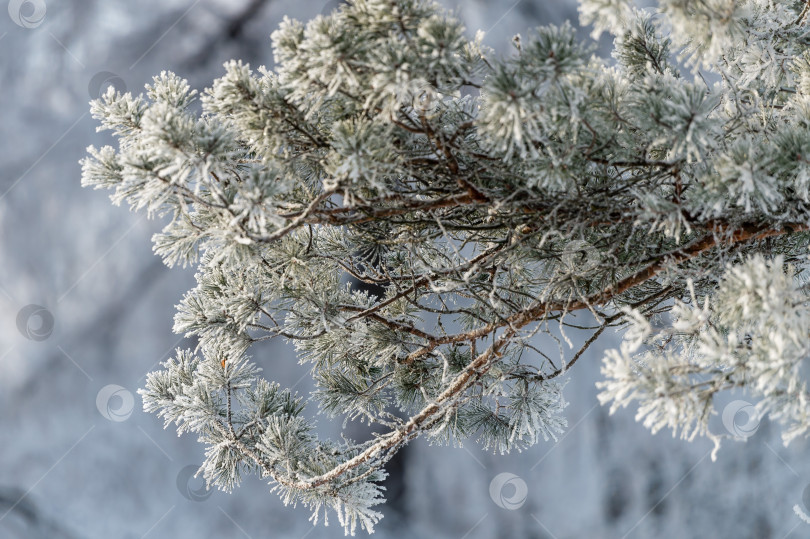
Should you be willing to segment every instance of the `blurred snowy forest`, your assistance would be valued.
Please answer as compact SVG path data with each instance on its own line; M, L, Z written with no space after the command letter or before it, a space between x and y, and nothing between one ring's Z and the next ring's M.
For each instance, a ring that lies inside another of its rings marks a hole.
M202 445L162 429L162 421L143 412L136 390L143 386L145 375L178 346L194 346L171 333L174 306L193 283L192 271L168 270L151 251L150 237L161 225L110 205L106 193L81 189L79 161L88 145L110 143L107 134L97 134L87 104L110 84L138 93L162 69L175 71L201 90L222 73L222 62L238 57L254 66L272 65L269 35L285 15L305 20L336 6L339 0L35 0L11 0L8 14L0 13L0 375L0 538L196 538L201 537L308 538L343 536L338 526L312 528L303 509L285 508L264 482L251 477L235 493L208 492L191 475L202 456ZM430 447L421 440L407 447L389 469L388 499L377 537L666 538L717 537L761 539L810 536L810 527L794 514L810 478L807 440L783 448L776 430L764 420L746 443L726 443L713 464L708 440L687 444L663 432L655 436L633 421L634 410L624 410L612 417L597 404L595 383L599 378L600 348L593 348L571 372L565 390L569 428L561 441L542 443L521 454L493 455L476 448ZM486 43L506 55L512 35L541 24L577 21L575 0L444 0L466 23L469 31L486 30ZM310 390L305 369L297 364L291 350L279 341L254 353L266 376L305 394ZM518 476L510 481L490 484L502 472ZM602 346L615 346L618 339L607 335Z

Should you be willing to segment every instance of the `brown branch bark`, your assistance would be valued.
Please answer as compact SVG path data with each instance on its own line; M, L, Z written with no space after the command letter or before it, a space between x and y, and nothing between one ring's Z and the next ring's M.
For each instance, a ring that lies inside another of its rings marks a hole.
M795 20L793 24L797 25L801 24L804 20L807 14L810 9L810 0L807 0L802 10L796 20Z
M403 362L407 364L431 352L441 345L481 338L508 324L512 328L519 329L553 311L571 312L605 304L627 291L651 279L667 267L678 265L707 251L720 244L731 245L746 241L762 239L783 234L788 231L792 232L808 230L808 225L803 223L790 223L779 229L764 228L756 225L745 225L732 231L729 226L724 224L713 224L713 232L705 236L667 257L663 257L605 289L584 299L571 302L550 302L539 301L505 319L506 323L499 321L488 324L471 331L442 337L431 341L423 347L407 356Z

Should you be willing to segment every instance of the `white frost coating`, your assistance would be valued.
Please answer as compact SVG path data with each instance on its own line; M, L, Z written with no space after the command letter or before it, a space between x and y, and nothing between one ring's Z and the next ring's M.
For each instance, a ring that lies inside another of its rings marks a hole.
M564 430L562 378L605 329L627 323L626 341L605 358L601 400L615 408L639 400L638 419L654 432L665 427L687 439L706 434L715 394L744 388L758 398L757 409L785 423L785 442L807 432L807 398L798 367L808 351L807 306L799 281L807 261L810 71L798 5L754 0L661 0L657 16L620 1L588 1L582 12L616 35L613 66L596 58L570 25L543 27L516 41L514 55L498 59L443 10L426 1L358 0L305 25L287 18L273 35L274 72L229 61L223 76L201 95L202 115L194 112L195 93L175 74L162 72L142 96L109 92L91 105L94 116L118 137L118 147L90 148L82 167L84 184L113 190L112 200L169 220L153 247L167 264L195 264L197 284L178 305L174 330L199 339L198 355L183 350L147 380L145 407L208 445L204 472L207 482L230 491L248 471L267 478L285 502L333 510L347 533L371 529L381 516L383 467L395 452L418 435L453 444L472 437L494 451L521 450ZM302 401L261 378L247 353L253 344L278 337L293 342L301 362L311 365L317 403L324 415L371 423L376 434L367 442L318 440L302 413ZM677 54L717 76L714 85L680 70ZM582 348L566 358L577 331L589 334ZM582 324L576 313L590 313L597 325Z

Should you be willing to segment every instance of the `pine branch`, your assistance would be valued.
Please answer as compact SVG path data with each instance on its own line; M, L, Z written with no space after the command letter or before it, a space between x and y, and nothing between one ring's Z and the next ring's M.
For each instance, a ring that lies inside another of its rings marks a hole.
M798 365L810 344L810 302L799 282L808 266L810 191L810 66L802 26L809 3L797 17L795 5L762 1L721 13L700 2L669 2L659 17L649 17L624 1L583 0L583 17L616 36L615 66L597 59L571 26L538 28L510 57L497 58L435 4L420 1L358 0L306 25L286 19L273 35L274 70L254 70L235 60L203 95L201 115L191 106L198 96L179 76L162 72L142 97L111 92L92 104L93 115L118 138L118 147L91 148L83 164L83 184L112 190L112 200L167 217L167 226L154 239L156 252L168 264L194 264L197 284L178 305L174 331L198 338L201 358L182 351L147 379L144 407L208 445L203 473L209 483L230 491L246 472L267 476L285 503L303 503L314 511L333 509L347 532L374 528L386 461L419 435L454 444L471 438L501 452L525 448L563 432L565 403L560 382L609 328L625 328L621 349L605 351L600 399L614 408L639 402L639 418L653 431L666 427L688 439L709 433L707 423L716 393L738 387L762 399L761 408L786 425L785 440L810 432L810 416ZM363 442L318 440L300 400L263 379L247 355L253 344L280 337L293 343L300 362L311 365L317 406L330 417L364 421L383 430ZM711 86L687 76L670 58L670 49L692 66L714 72L720 82ZM577 313L597 322L577 323Z

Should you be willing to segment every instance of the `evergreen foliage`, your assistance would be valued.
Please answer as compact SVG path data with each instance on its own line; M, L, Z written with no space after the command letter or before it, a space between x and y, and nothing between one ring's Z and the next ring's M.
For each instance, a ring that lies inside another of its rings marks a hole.
M209 483L229 491L249 472L267 478L285 502L309 506L315 521L332 509L348 534L359 526L371 532L379 519L385 464L397 450L418 436L456 445L471 438L496 451L520 450L558 435L566 426L561 378L608 327L626 327L622 348L605 354L601 400L614 408L638 401L638 418L654 431L666 426L686 437L720 435L707 429L716 394L741 389L760 399L758 408L785 424L785 442L807 433L810 421L802 364L810 350L810 317L805 283L810 202L810 61L805 1L660 0L655 10L638 10L629 0L583 0L582 21L615 35L614 61L599 60L569 25L538 28L506 58L497 57L437 5L427 0L355 0L306 24L286 19L272 37L275 68L253 70L237 60L200 96L175 74L163 72L139 96L109 91L92 105L93 116L117 137L118 147L91 148L83 164L83 184L112 190L112 200L168 220L153 247L168 265L195 265L197 284L179 303L174 331L200 339L197 350L181 350L146 380L144 406L208 446L202 472ZM318 403L324 415L366 421L380 431L367 441L319 439L299 397L264 379L249 351L253 343L276 338L293 343L301 362L311 365ZM380 296L353 288L349 278L378 287ZM590 333L575 353L570 336Z

